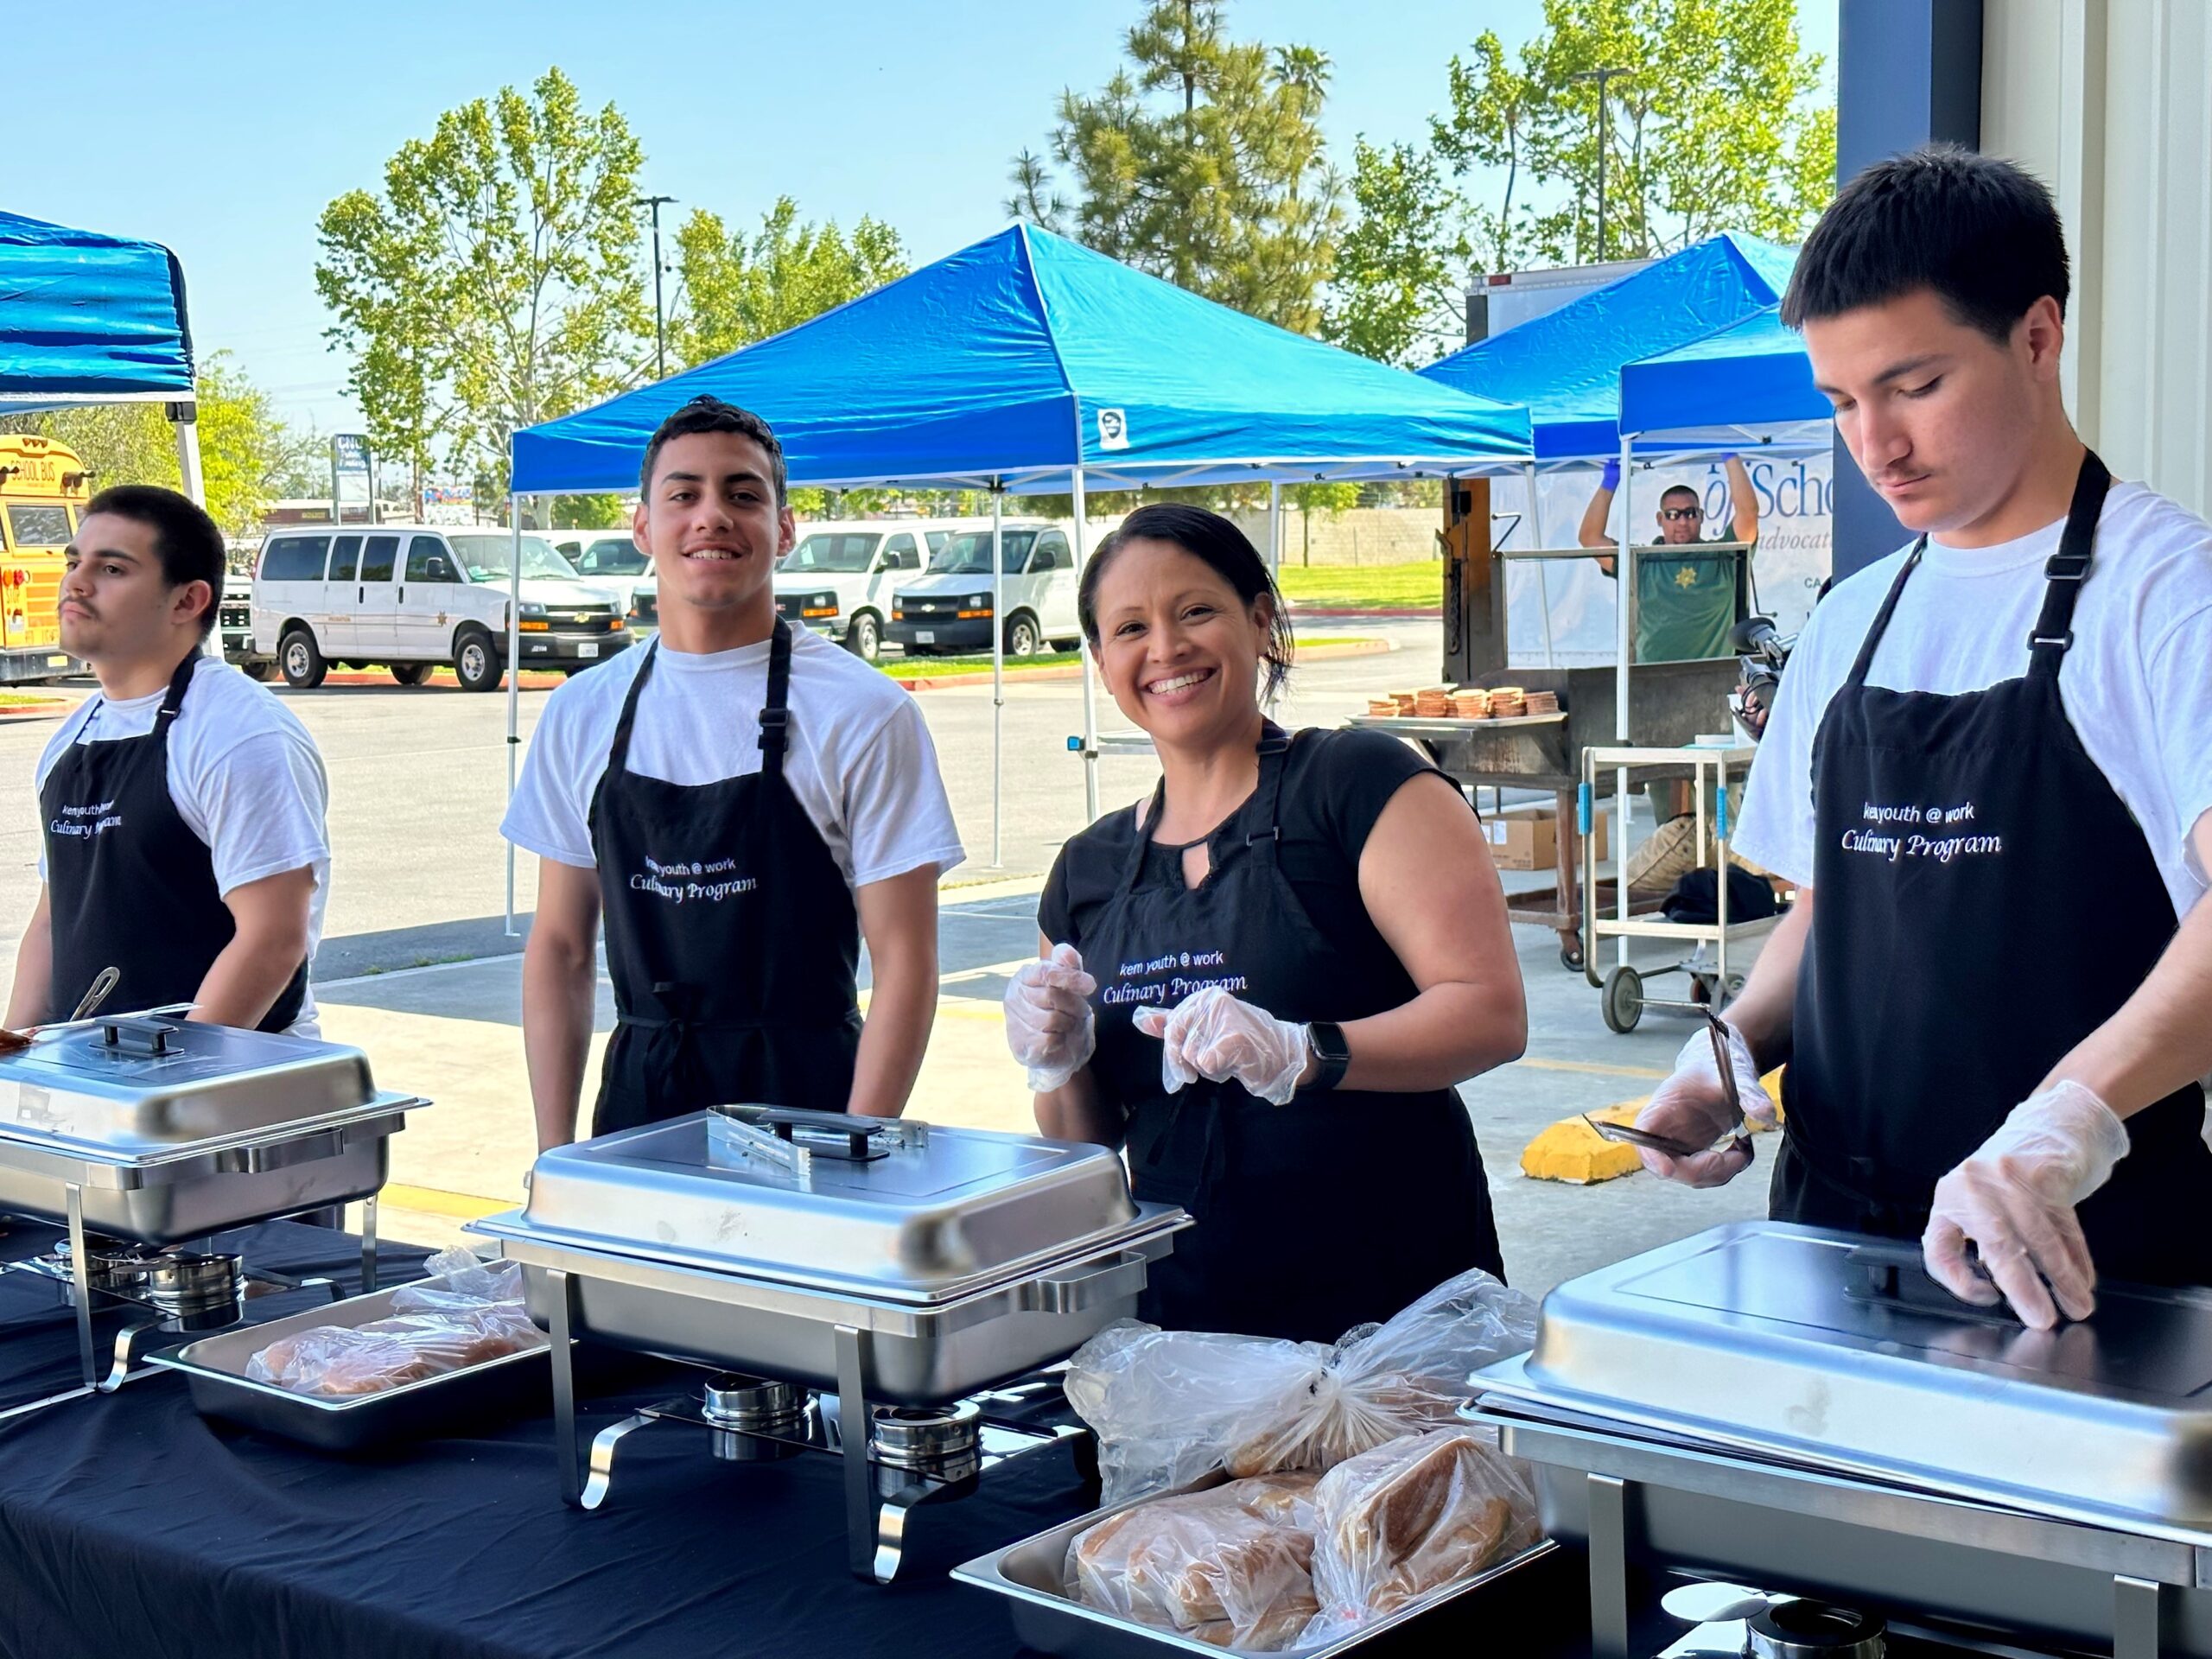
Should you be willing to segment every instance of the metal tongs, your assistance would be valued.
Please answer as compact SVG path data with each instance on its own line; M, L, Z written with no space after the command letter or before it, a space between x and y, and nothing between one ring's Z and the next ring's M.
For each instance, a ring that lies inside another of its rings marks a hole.
M1725 1102L1730 1112L1730 1126L1722 1139L1750 1154L1751 1148L1738 1090L1729 1056L1730 1038L1727 1027L1708 1006L1698 1010L1706 1020ZM1720 1141L1705 1147L1631 1125L1605 1122L1585 1114L1582 1121L1603 1140L1658 1151L1676 1158L1695 1157L1719 1148Z
M106 1000L119 982L120 973L118 968L110 966L101 970L64 1025L72 1025L87 1020ZM14 1052L30 1047L38 1032L21 1032L0 1028L0 1052Z

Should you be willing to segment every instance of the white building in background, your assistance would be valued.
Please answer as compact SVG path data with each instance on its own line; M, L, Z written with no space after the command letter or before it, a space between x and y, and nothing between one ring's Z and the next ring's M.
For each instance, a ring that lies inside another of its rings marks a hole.
M2065 221L2075 270L2065 366L2069 400L2081 432L2120 476L2139 479L2212 518L2212 4L2206 0L1984 0L1980 149L2019 162L2052 186Z

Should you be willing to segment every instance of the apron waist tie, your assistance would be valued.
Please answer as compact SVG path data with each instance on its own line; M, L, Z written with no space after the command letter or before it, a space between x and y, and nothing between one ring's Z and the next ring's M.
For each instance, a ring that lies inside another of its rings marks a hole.
M1877 1193L1835 1173L1808 1149L1802 1136L1784 1120L1785 1141L1796 1166L1820 1186L1854 1205L1871 1225L1859 1230L1897 1236L1916 1236L1924 1230L1930 1208L1924 1203L1908 1203ZM1873 1160L1853 1159L1847 1160L1856 1175L1859 1165L1872 1172Z

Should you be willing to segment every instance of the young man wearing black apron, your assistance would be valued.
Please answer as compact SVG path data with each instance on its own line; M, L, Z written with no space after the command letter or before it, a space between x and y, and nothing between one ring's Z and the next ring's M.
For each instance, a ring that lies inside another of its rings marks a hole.
M632 533L658 573L659 637L562 686L548 700L502 830L509 840L541 858L537 909L524 957L524 1038L541 1150L574 1138L592 1027L601 915L618 1021L606 1052L591 1133L601 1135L735 1101L896 1116L918 1072L937 998L937 879L962 857L927 731L911 696L868 664L777 617L772 575L795 538L780 444L760 416L704 397L672 414L647 444ZM873 993L862 1022L855 974L863 935L870 953Z
M152 486L123 486L99 493L79 518L58 601L61 646L90 664L100 686L53 734L36 772L43 887L20 944L6 1023L12 1028L65 1020L107 967L121 976L104 1005L110 1013L186 1004L195 1021L315 1035L307 974L321 926L329 868L325 772L312 739L272 693L204 652L225 577L225 543L214 522L181 494Z
M1758 1071L1783 1060L1786 1132L1771 1183L1777 1217L1922 1241L1929 1273L1967 1300L2010 1306L2037 1329L2092 1313L2095 1277L2171 1284L2212 1283L2212 1154L2203 1143L2201 1077L2212 1069L2212 909L2201 902L2212 849L2212 527L2137 482L2117 482L2072 429L2059 391L2069 272L2061 225L2044 188L2005 162L1937 149L1878 162L1847 187L1804 246L1786 303L1854 459L1916 540L1834 587L1800 638L1749 783L1737 848L1802 889L1731 1010L1736 1071L1758 1108ZM1711 1145L1724 1128L1710 1049L1700 1033L1639 1122ZM1659 1173L1709 1185L1740 1172L1750 1154L1734 1144L1683 1160L1646 1154Z

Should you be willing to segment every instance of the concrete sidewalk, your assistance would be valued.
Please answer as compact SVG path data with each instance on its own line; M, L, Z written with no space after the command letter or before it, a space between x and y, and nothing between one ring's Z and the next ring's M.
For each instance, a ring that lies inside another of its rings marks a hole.
M1641 1173L1590 1188L1532 1181L1518 1173L1519 1152L1539 1130L1561 1116L1647 1094L1693 1027L1655 1014L1626 1038L1608 1033L1599 1017L1597 993L1557 964L1555 936L1542 929L1516 928L1515 941L1529 993L1530 1041L1525 1058L1463 1088L1487 1164L1509 1271L1516 1282L1538 1294L1558 1280L1723 1220L1764 1213L1765 1170L1708 1193L1672 1187ZM433 1097L396 1140L383 1224L388 1235L428 1244L454 1241L465 1219L516 1205L536 1147L519 1031L521 959L510 956L318 982L325 1033L368 1052L381 1084ZM1034 950L1034 878L954 890L945 894L942 991L936 1028L909 1111L928 1122L1017 1131L1032 1128L1030 1094L1005 1047L1001 1003L1007 975ZM1388 1118L1345 1123L1345 1157L1388 1160L1394 1155ZM591 1077L613 1021L612 992L602 976Z

